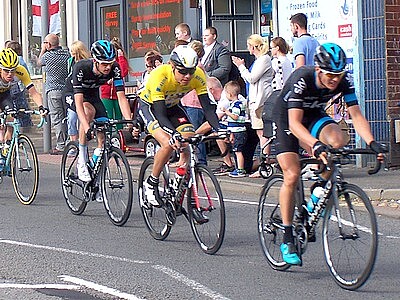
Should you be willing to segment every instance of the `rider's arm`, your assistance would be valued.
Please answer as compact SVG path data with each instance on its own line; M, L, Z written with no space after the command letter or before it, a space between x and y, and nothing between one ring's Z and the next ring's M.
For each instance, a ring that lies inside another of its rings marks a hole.
M213 103L212 105L210 99L207 93L198 96L202 107L204 112L205 118L209 123L212 127L213 129L218 130L219 128L219 124L218 117L215 112L216 111L216 107Z
M374 140L369 123L363 115L358 105L353 105L348 107L348 111L353 121L353 125L356 131L363 139L368 145Z
M167 109L165 103L165 101L155 101L152 105L152 111L161 128L168 133L172 135L176 132L177 132L175 128L169 119L167 115Z
M43 105L43 102L41 94L36 90L35 86L32 85L28 90L29 93L33 100L37 105L39 107Z

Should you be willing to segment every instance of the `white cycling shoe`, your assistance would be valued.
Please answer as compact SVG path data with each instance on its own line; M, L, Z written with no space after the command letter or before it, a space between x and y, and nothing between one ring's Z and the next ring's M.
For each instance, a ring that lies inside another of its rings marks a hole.
M85 182L89 182L91 181L91 177L86 164L84 164L78 163L77 166L78 177L81 181Z

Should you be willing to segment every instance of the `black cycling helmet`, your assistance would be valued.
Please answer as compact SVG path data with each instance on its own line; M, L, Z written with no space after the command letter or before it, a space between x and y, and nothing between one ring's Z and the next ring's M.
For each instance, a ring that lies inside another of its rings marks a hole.
M327 72L337 74L341 73L345 71L346 61L346 55L343 49L338 45L334 43L325 43L317 47L315 56L314 57L315 64L323 70Z
M114 61L116 56L116 52L114 46L110 41L106 40L99 40L95 42L94 42L91 47L91 53L94 59L98 61L99 62L110 62Z
M198 58L197 54L190 46L186 45L179 45L172 51L170 56L170 60L176 67L192 69L196 67L198 63Z

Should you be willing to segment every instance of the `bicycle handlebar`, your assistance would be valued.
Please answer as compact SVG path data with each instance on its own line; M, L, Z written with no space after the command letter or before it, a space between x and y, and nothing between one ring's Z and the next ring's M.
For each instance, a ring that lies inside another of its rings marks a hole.
M25 109L21 108L23 109L13 110L9 110L1 112L0 113L0 118L1 120L5 120L7 117L7 116L11 116L17 119L19 119L22 113L23 114L27 114L31 115L32 114L37 115L41 115L41 112L37 110ZM41 128L46 122L47 124L45 117L41 116L40 121L37 125L37 128ZM4 123L4 121L1 122Z
M181 137L178 138L179 142L184 143L194 144L196 145L202 142L213 140L224 139L229 137L229 135L206 135L197 134L195 135L187 138Z

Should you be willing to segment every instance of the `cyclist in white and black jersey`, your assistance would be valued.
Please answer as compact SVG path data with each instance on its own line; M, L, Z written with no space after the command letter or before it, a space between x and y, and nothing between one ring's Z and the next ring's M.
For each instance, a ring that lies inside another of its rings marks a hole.
M80 124L79 133L79 143L78 176L80 180L87 182L91 180L86 163L88 161L87 150L87 140L92 139L92 134L89 123L94 119L101 118L107 118L107 114L104 106L100 98L99 87L111 79L113 80L117 93L118 102L122 112L123 117L127 120L131 120L131 114L130 107L125 95L124 84L119 64L115 60L116 53L113 45L108 40L98 40L92 44L91 48L92 58L78 61L73 67L72 80L74 95L74 105L71 107L77 111ZM104 140L104 135L98 133L98 148L102 147Z
M303 66L293 72L284 86L278 98L278 102L274 110L275 121L277 125L276 142L275 147L279 164L283 172L284 180L279 197L282 220L285 230L283 241L281 248L284 261L290 264L300 264L301 262L294 245L292 222L294 211L294 204L293 195L300 175L299 154L299 146L325 163L328 147L338 148L345 145L344 137L337 123L326 114L324 109L330 98L343 96L356 131L377 155L379 160L383 160L384 147L375 141L368 122L362 114L356 96L351 75L345 71L346 61L346 56L342 48L332 43L327 43L318 47L314 58L316 63L314 67ZM324 179L328 178L328 174L322 173L320 184L324 185Z

